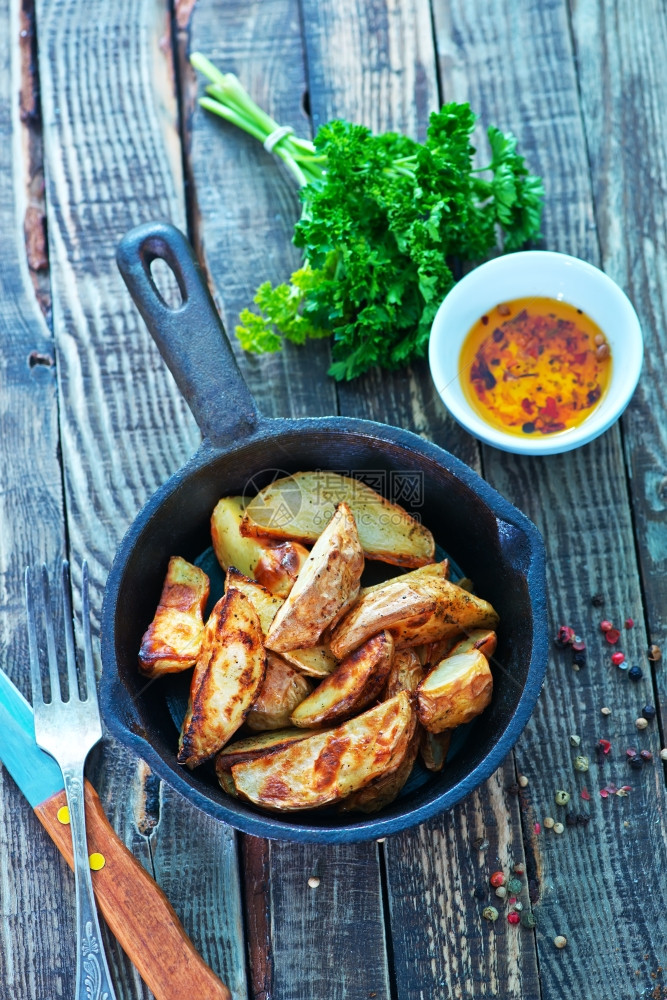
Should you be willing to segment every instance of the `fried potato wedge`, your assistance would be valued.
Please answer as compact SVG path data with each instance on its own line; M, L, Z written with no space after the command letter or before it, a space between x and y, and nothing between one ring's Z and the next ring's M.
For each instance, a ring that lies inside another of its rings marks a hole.
M429 732L439 733L470 721L487 707L491 700L493 685L493 679L487 659L480 651L475 649L447 657L431 670L417 688L418 719Z
M435 546L431 532L399 506L391 503L361 481L330 472L299 472L274 482L261 491L246 507L241 525L241 533L247 537L272 537L310 543L316 541L338 504L345 502L356 519L364 554L369 558L401 566L416 567L433 562ZM278 510L292 512L281 518L275 518Z
M225 584L225 591L233 588L239 590L249 599L256 611L258 616L263 635L266 636L275 616L284 603L283 598L273 594L264 586L239 571L237 567L232 566L227 569Z
M254 574L255 579L272 593L282 597L287 597L293 586L300 571L308 557L310 551L299 543L291 541L286 541L276 545L267 545L255 567Z
M439 562L431 563L376 584L361 588L359 597L363 597L369 594L377 591L391 584L400 583L411 585L412 582L430 578L449 579L449 560L445 559Z
M337 618L343 608L358 594L360 578L364 567L364 560L354 519L348 505L341 503L317 540L289 595L275 616L266 639L266 646L276 652L315 646L326 628Z
M434 612L429 618L421 622L412 622L408 621L395 625L391 630L398 648L440 641L479 628L494 629L500 618L490 603L474 595L445 579L427 578L413 581L412 587L425 598L430 597L435 603Z
M429 619L435 613L436 603L434 599L423 595L412 587L401 582L391 583L360 598L351 610L339 623L332 632L330 646L332 653L340 659L347 655L373 635L386 628L391 628L397 624L406 622L421 623Z
M292 712L311 694L313 684L302 674L298 672L276 654L267 651L267 664L265 676L256 698L245 719L246 724L251 730L260 731L279 729L289 725Z
M234 567L230 567L227 572L225 588L234 587L242 591L251 600L258 614L262 631L265 638L277 612L283 603L283 598L273 594L265 587L241 573ZM318 645L307 649L285 651L280 654L281 659L304 675L316 677L325 677L334 670L338 662L330 652L327 645Z
M426 672L416 652L412 649L395 650L383 698L390 698L402 691L415 692L418 685L425 676Z
M267 540L241 536L240 529L244 508L243 497L223 497L215 507L211 517L211 535L214 551L223 570L233 566L246 576L255 577L271 592L285 598L291 589L300 569L308 555L308 550L300 544L289 542L277 545Z
M367 785L343 799L340 805L340 812L359 811L366 813L374 813L387 806L396 799L410 776L419 750L419 732L420 728L415 717L412 736L407 741L403 758L397 769L393 773L382 775Z
M488 660L493 655L497 646L497 635L495 631L491 629L473 629L463 638L456 642L451 651L451 655L476 649L483 653Z
M388 632L384 631L369 640L343 660L332 673L318 685L314 691L292 711L291 720L293 725L308 728L339 721L364 708L377 698L384 687L391 667L394 648L393 640Z
M428 771L437 772L442 770L445 764L451 741L451 730L445 730L439 733L432 733L423 728L420 723L419 751L423 762Z
M219 778L221 772L229 773L233 764L255 759L278 751L288 746L292 743L306 738L313 734L306 730L295 728L284 728L279 730L261 732L229 744L222 749L216 757L215 764L216 772Z
M178 556L170 558L158 606L154 617L142 639L139 655L139 665L141 672L150 677L181 671L193 666L200 654L204 631L203 613L209 594L209 578L202 570Z
M265 675L265 656L259 619L253 605L243 593L232 588L218 601L206 625L201 652L196 664L191 684L189 705L184 719L179 742L178 762L192 768L216 754L228 741L240 726L257 695Z
M267 757L233 765L232 774L239 796L267 809L285 811L314 808L336 802L373 781L377 777L393 773L402 763L414 726L414 711L410 696L404 692L327 732L314 734Z
M296 669L307 676L318 678L326 677L336 668L338 661L331 652L327 644L321 644L306 649L283 651L278 655Z

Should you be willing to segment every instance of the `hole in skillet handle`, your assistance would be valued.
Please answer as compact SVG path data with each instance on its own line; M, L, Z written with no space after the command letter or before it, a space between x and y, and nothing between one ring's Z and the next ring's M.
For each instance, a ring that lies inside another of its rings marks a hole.
M157 221L144 224L131 230L119 241L116 264L145 323L191 410L204 437L214 446L224 448L251 435L259 420L257 407L239 371L230 345L195 254L183 233L169 223ZM178 305L169 305L155 282L154 273L163 268L162 262L171 270L170 285L177 284L181 299Z
M157 257L150 263L150 275L155 287L155 292L161 299L165 306L172 309L179 309L183 304L183 292L173 271L162 257Z

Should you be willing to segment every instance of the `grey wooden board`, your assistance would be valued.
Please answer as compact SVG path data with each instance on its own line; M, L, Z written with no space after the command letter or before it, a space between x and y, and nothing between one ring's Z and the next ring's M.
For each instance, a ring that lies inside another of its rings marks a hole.
M245 874L248 926L263 928L264 939L249 941L253 994L277 1000L297 1000L325 994L329 1000L376 993L379 998L389 998L378 853L375 844L316 851L313 847L253 841ZM260 280L284 281L300 260L289 240L300 209L293 183L274 160L254 141L198 110L192 112L189 164L196 204L193 214L196 236L230 339L240 310L249 304ZM190 24L189 51L204 51L221 70L235 72L254 97L277 120L308 136L310 125L301 108L306 85L299 8L292 0L268 3L208 3L195 6ZM337 412L335 385L325 376L329 363L328 344L312 342L305 351L289 347L281 354L256 358L237 350L240 367L263 412L273 416L312 416ZM321 855L327 873L315 891L306 884L316 858Z
M446 997L461 989L473 991L483 984L502 984L508 996L538 996L534 943L530 932L521 936L505 924L490 935L480 913L485 903L474 899L475 890L488 876L487 865L499 866L524 860L517 800L505 796L504 787L515 781L511 761L451 815L390 839L385 846L394 974L398 998ZM438 107L438 80L429 4L413 2L397 7L383 3L361 8L352 3L308 4L304 21L311 78L311 108L319 121L338 116L365 123L377 131L395 129L423 138L430 111ZM356 416L369 416L417 430L479 468L478 445L449 418L437 398L425 363L397 376L374 373L340 390L341 411ZM489 850L480 853L472 844L476 839L489 839ZM346 52L344 74L335 54ZM475 567L463 568L473 576Z
M555 999L567 991L580 997L633 996L656 985L650 974L664 963L667 934L664 879L647 877L647 872L667 870L664 785L661 766L649 766L640 774L627 768L626 747L648 747L657 754L660 741L656 724L640 735L633 724L643 705L653 697L648 677L635 685L609 661L611 650L598 629L603 615L619 623L630 614L638 625L621 638L628 661L646 665L642 599L619 425L594 443L571 454L540 460L521 459L484 448L483 460L486 477L527 512L540 527L547 543L549 607L553 630L561 622L572 624L588 643L588 668L576 674L570 656L553 651L542 699L516 750L517 766L530 778L526 830L537 859L541 894L535 909L542 997ZM449 98L470 101L483 117L515 131L532 168L544 175L548 191L543 245L600 263L596 204L591 182L592 136L584 134L580 100L582 58L574 60L568 6L560 0L507 4L499 0L491 4L455 3L445 11L436 6L436 31L444 91ZM564 819L552 798L557 787L572 791L574 809L589 811L593 819L588 827L567 828L561 838L547 832L532 837L529 821L549 814ZM569 733L581 734L583 751L594 760L594 745L602 736L612 741L610 756L583 776L573 771ZM628 797L601 799L598 790L609 782L634 786ZM625 227L624 238L632 243L643 222L636 215ZM606 184L616 165L608 159L604 176L593 171L593 185ZM555 934L567 935L568 947L560 953L552 944ZM491 68L497 53L503 53L502 72L492 75ZM591 606L591 595L601 591L605 599L602 609ZM579 797L583 786L593 796L587 805ZM604 705L613 709L606 721L599 712ZM604 40L598 33L595 44L604 52Z
M27 129L22 128L18 101L21 69L16 46L0 46L0 226L4 237L0 246L0 324L3 346L0 356L0 466L3 484L0 493L0 575L2 591L0 606L0 665L27 696L29 685L23 575L26 564L45 562L52 568L62 558L64 542L61 481L58 454L57 409L53 343L49 328L37 304L29 273L23 227L28 201L30 158ZM67 985L74 920L74 909L61 910L61 900L70 894L69 872L8 773L0 767L0 980L2 995L24 1000L38 996L63 995ZM19 18L17 4L0 3L0 36L18 38L19 30L30 30ZM45 363L29 366L30 353L37 352Z
M47 0L37 4L50 257L68 538L78 587L78 567L85 556L91 569L94 614L99 613L105 578L119 540L143 502L192 452L200 439L197 429L126 293L114 263L116 241L130 226L158 217L184 225L185 213L171 52L169 7L155 0L110 5L102 2L76 4ZM151 846L165 872L198 865L197 852L203 837L214 855L228 894L192 915L189 879L170 883L169 899L215 971L237 985L237 996L245 995L243 942L238 927L239 886L235 844L223 828L211 829L195 812L174 838L170 796L165 796L164 814L151 834ZM137 761L108 743L91 774L118 835L150 866L150 850L134 826L142 782L136 780ZM116 949L113 959L118 997L135 997L142 988L131 965ZM73 904L71 897L60 900L63 907ZM179 816L183 804L173 804Z
M573 46L580 68L582 117L587 144L602 266L628 293L638 313L645 341L644 370L638 389L622 421L624 448L640 571L642 577L649 641L664 646L667 630L667 402L665 395L666 359L664 344L666 292L664 278L667 268L665 241L665 153L667 146L663 109L667 95L667 80L664 69L667 52L667 11L660 1L639 6L624 2L604 3L582 2L571 5ZM664 666L654 668L654 688L664 721L667 708L667 676ZM637 161L642 163L641 182L637 181Z

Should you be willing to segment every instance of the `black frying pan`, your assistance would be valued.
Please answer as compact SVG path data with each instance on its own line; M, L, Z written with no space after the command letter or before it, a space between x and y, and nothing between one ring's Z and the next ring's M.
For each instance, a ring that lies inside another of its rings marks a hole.
M514 744L531 714L543 680L547 656L544 556L543 541L534 525L468 467L445 451L410 432L382 424L349 418L270 419L261 415L240 374L193 251L182 234L168 223L149 223L130 231L119 243L117 262L130 292L203 433L203 442L193 458L146 503L124 538L109 575L102 614L101 640L103 668L101 700L104 717L113 734L196 806L246 832L260 836L297 841L346 842L380 837L404 829L454 805L494 772ZM350 474L374 473L379 482L391 482L392 474L421 487L419 513L439 544L474 581L478 593L493 603L502 618L495 661L493 702L482 716L460 734L443 772L414 780L396 801L375 816L331 811L272 815L224 794L207 765L192 772L176 763L177 730L167 678L150 684L138 672L137 657L141 636L154 615L169 557L175 553L194 562L210 547L209 522L211 512L220 496L242 494L251 479L260 486L274 478L276 467L287 472L325 468ZM163 259L174 273L183 303L172 309L164 302L149 271L154 260Z

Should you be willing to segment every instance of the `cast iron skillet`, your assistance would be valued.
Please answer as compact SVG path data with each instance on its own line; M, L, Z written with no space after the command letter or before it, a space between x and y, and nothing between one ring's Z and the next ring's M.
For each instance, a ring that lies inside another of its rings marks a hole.
M203 433L200 449L144 506L122 541L108 579L102 613L101 640L103 668L101 702L105 719L112 733L198 808L250 834L294 841L349 842L385 836L418 823L456 804L496 770L517 740L534 707L544 676L547 654L543 541L534 525L468 467L447 452L410 432L374 422L347 418L269 419L261 415L241 376L192 249L177 228L158 221L133 229L119 243L117 262L129 290ZM165 679L148 684L136 669L141 636L154 615L169 557L175 553L193 561L210 545L209 516L220 496L242 494L250 479L261 486L273 478L276 468L289 472L324 468L344 472L373 471L386 478L398 472L423 483L422 521L432 529L438 543L473 580L479 594L493 603L500 615L499 645L493 662L494 693L491 705L470 727L441 774L427 776L377 815L341 814L333 810L272 815L224 794L207 766L192 772L176 763L177 728L171 714ZM168 263L178 282L183 302L177 309L166 306L151 276L150 266L158 257Z

